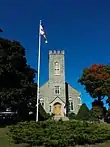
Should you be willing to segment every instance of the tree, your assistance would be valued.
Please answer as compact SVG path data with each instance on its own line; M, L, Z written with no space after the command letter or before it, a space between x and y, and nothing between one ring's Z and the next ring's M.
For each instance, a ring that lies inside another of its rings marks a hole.
M82 104L76 117L76 119L83 120L89 120L89 110L86 104L84 104L86 103Z
M28 112L24 110L27 110L28 108L28 111L35 109L36 99L37 84L34 81L36 71L30 67L27 63L25 56L25 50L18 41L11 41L7 39L1 38L0 39L0 107L5 108L5 109L10 107L13 109L17 110L19 113L20 114L26 117L27 116L28 118ZM24 112L27 114L23 115L23 113Z
M109 100L110 92L110 67L109 65L97 64L93 64L91 67L87 68L86 67L83 71L83 74L82 75L78 81L80 83L82 83L80 84L85 86L85 89L88 94L89 93L92 98L98 98L99 102L100 101L106 96L107 96Z
M39 111L38 116L39 121L43 121L49 119L50 117L50 115L46 113L46 112L40 103L39 102L39 106L38 113Z
M99 121L99 117L96 111L93 110L95 109L91 109L89 113L89 121Z

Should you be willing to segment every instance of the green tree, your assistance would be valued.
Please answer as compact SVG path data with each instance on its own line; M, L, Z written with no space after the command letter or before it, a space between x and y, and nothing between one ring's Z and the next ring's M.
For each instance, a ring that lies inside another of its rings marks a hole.
M46 112L40 103L39 102L39 106L38 113L39 111L38 116L39 121L43 121L49 119L50 117L50 115L46 113Z
M10 107L17 110L22 118L22 120L25 115L25 120L27 116L28 118L28 111L35 111L37 85L34 81L36 71L30 67L27 63L25 56L25 50L21 44L19 42L15 41L11 41L7 39L1 38L0 39L0 106L1 108L5 108Z
M89 121L94 121L92 122L96 121L99 121L99 114L93 109L91 109L89 113Z
M94 112L98 119L101 119L105 116L106 112L107 112L105 106L104 108L104 103L102 101L94 100L96 101L92 102L92 109L90 110L94 111Z
M76 117L76 119L83 120L89 120L89 110L86 104L84 104L86 103L82 104Z

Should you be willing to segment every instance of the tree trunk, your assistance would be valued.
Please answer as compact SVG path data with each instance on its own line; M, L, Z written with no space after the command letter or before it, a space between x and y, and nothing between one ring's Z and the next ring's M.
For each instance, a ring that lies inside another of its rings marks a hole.
M98 96L98 100L101 101L101 96Z

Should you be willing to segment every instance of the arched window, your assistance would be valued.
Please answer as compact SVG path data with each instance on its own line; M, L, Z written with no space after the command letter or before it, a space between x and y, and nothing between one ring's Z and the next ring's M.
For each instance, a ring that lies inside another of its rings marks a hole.
M56 75L60 75L60 66L58 62L55 62L54 69L54 74Z
M51 113L51 107L50 105L50 110L49 110Z
M70 105L70 110L73 110L73 102L71 100Z
M69 111L73 111L74 107L73 101L70 97L69 99Z

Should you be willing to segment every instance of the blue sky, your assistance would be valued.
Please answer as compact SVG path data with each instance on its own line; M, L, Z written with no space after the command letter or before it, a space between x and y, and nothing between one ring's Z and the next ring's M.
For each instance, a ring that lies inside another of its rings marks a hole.
M90 109L91 107L91 103L93 99L85 92L83 87L77 82L78 78L81 76L82 70L86 67L88 67L94 63L101 63L106 64L110 63L110 0L31 0L33 1L25 0L5 0L0 2L0 25L4 30L3 36L10 39L14 40L18 40L26 49L26 57L29 64L37 70L37 64L38 42L38 38L39 20L42 19L44 28L47 35L48 41L49 42L47 45L42 42L41 53L41 66L40 85L44 84L48 79L48 49L57 50L65 50L65 61L66 77L66 81L75 88L82 93L82 101L87 104Z

